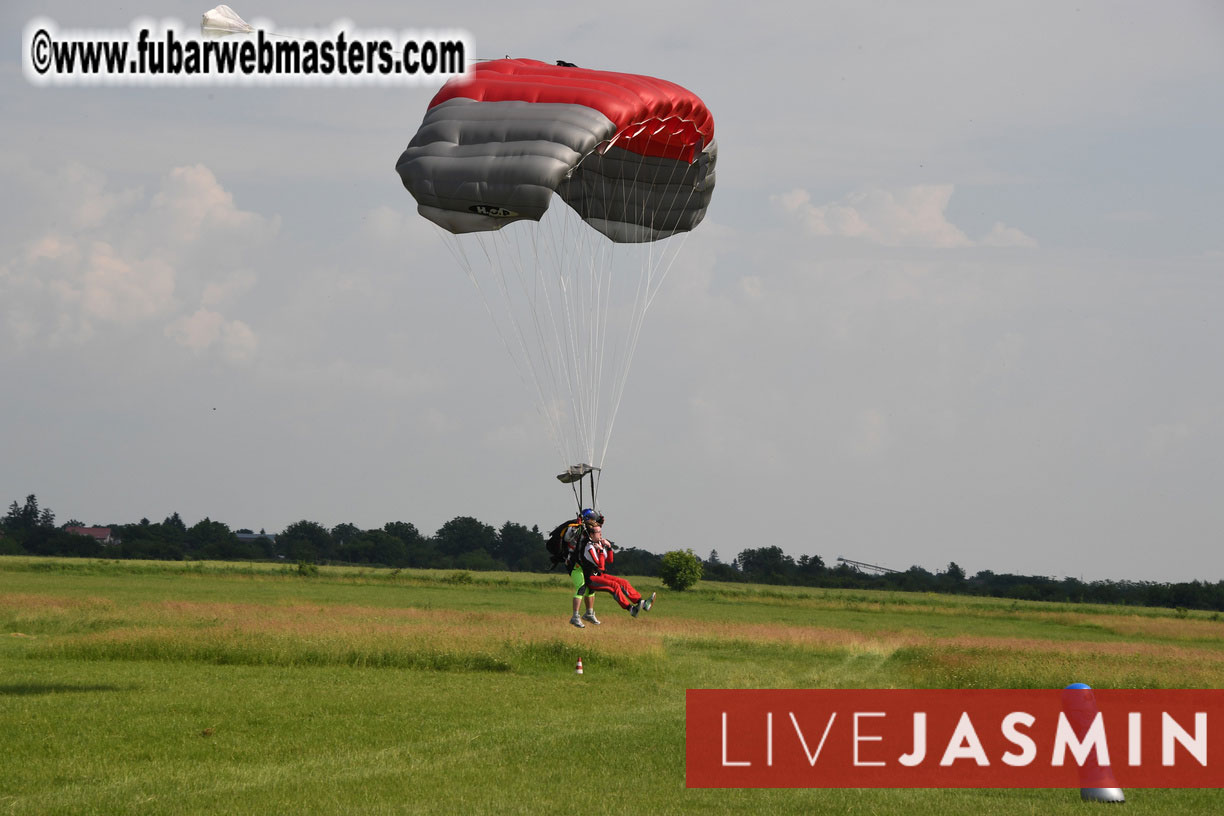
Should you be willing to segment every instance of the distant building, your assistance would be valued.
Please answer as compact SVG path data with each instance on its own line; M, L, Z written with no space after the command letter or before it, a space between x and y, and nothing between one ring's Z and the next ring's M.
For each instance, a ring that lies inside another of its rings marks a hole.
M107 545L118 543L118 540L112 536L112 529L109 527L68 526L64 528L66 532L73 534L85 536L93 538L103 545Z

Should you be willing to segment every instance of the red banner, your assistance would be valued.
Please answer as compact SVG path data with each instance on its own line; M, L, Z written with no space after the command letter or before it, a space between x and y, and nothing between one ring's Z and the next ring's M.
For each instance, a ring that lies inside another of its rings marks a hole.
M919 788L1215 788L1224 787L1224 690L710 690L688 690L686 705L686 782L694 788L837 788L858 787Z

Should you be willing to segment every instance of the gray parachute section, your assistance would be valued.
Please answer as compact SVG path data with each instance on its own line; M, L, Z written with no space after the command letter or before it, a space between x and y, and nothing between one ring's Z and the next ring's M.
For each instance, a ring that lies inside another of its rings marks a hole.
M484 103L457 97L431 108L395 167L404 185L417 200L420 214L453 233L495 230L520 219L540 220L556 193L595 229L617 242L645 242L692 229L702 220L712 195L717 151L715 143L707 144L694 162L643 156L615 147L595 152L617 134L614 123L596 109L580 105L513 101Z
M712 196L717 152L716 142L711 142L693 163L664 158L646 157L613 146L602 154L594 153L588 155L570 177L562 182L556 191L587 223L613 240L622 243L648 242L693 229L703 219Z

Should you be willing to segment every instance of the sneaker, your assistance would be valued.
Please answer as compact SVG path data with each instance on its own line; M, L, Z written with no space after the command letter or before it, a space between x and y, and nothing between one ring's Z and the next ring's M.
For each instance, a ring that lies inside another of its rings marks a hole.
M580 618L576 613L570 619L570 624L578 628L585 628L585 626Z
M649 611L652 607L657 593L652 592L652 594L649 598L641 601L643 611Z
M588 621L596 625L601 625L601 621L599 621L593 612L588 611L582 616L584 620Z
M631 616L636 618L639 613L641 605L640 601L631 606L628 611L630 612Z

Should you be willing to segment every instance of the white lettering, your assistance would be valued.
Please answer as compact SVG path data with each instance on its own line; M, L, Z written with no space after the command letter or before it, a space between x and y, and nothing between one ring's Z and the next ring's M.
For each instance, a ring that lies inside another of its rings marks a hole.
M727 714L724 710L722 713L722 767L737 766L751 766L751 761L734 761L728 760L727 751Z
M1166 712L1162 712L1162 765L1171 766L1175 765L1174 751L1175 743L1182 744L1203 767L1207 766L1207 712L1196 712L1195 717L1193 738Z
M940 762L940 766L948 766L958 759L972 759L980 766L986 766L990 764L983 747L974 729L968 712L963 712Z
M1142 751L1141 740L1142 736L1141 713L1131 711L1128 715L1128 765L1133 766L1138 766L1142 764Z
M773 767L773 716L772 712L767 712L767 736L766 740L767 746L767 766Z
M808 745L801 729L793 712L789 712L790 719L801 742L804 752L808 759L810 766L814 767L824 745L830 730L836 717L836 712L830 715L829 719L815 754L808 751Z
M1001 729L1004 736L1011 743L1021 748L1020 754L1009 752L1003 754L1002 759L1005 764L1015 767L1022 767L1030 765L1036 756L1037 750L1035 742L1026 734L1019 731L1019 726L1031 727L1035 723L1035 718L1026 712L1011 712L1003 720Z
M1066 751L1069 746L1077 764L1082 767L1086 764L1087 757L1095 747L1097 754L1097 763L1104 768L1110 765L1109 753L1105 736L1104 723L1100 712L1096 713L1082 742L1076 735L1064 712L1060 712L1051 761L1052 766L1060 767L1064 764Z
M915 712L913 718L913 752L899 756L899 762L908 767L915 767L924 760L926 753L926 712Z
M883 766L887 763L880 761L859 762L859 743L865 741L882 741L884 737L878 736L860 736L859 729L859 722L860 718L871 717L883 717L886 715L882 712L855 712L854 717L853 736L854 748L853 752L854 764L857 767L874 766Z

